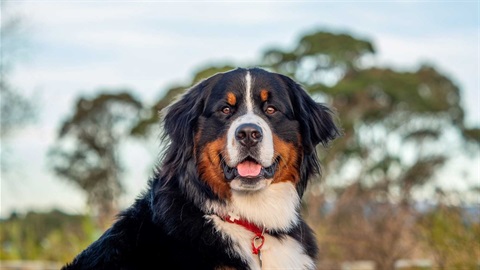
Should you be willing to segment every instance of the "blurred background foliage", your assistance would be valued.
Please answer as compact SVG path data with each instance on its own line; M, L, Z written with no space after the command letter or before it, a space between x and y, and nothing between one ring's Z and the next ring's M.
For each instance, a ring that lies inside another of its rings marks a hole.
M0 158L0 167L2 171L8 170L9 166L8 160L9 154L5 146L4 140L10 137L17 130L25 125L34 121L36 117L34 113L37 105L33 98L28 97L24 95L10 82L9 77L16 64L20 61L23 61L29 50L29 45L28 40L25 36L27 30L21 17L15 14L11 14L2 8L0 29L1 37L0 85L0 138L3 142L0 146L1 153Z
M79 248L86 246L98 236L98 229L88 216L78 215L69 215L57 210L53 210L47 213L38 213L30 212L23 216L12 213L9 219L1 222L0 237L2 244L0 255L0 260L44 260L61 262L65 262L72 259L72 255L79 252Z
M100 228L105 228L109 226L112 218L118 211L118 199L124 192L121 176L123 169L118 156L118 148L124 138L130 134L131 126L135 124L139 118L138 114L142 107L142 103L126 91L115 94L103 94L101 90L99 95L91 99L81 97L77 102L74 115L61 125L58 144L53 146L50 153L52 168L56 174L75 184L87 194L87 203L94 215L98 217L97 221Z
M303 211L317 235L321 253L319 261L320 269L340 269L340 264L345 261L372 260L377 269L395 269L401 259L427 259L440 269L474 269L480 258L480 208L467 198L479 195L479 187L472 186L468 195L441 188L435 180L441 169L459 154L478 156L480 133L479 128L469 128L464 125L464 111L461 101L462 90L432 65L424 65L416 70L398 71L389 67L375 66L375 44L350 33L333 33L320 30L302 35L292 49L267 48L258 61L250 64L288 75L302 84L316 100L328 104L336 110L338 124L342 127L344 134L327 148L319 151L323 167L322 181L314 178L304 198ZM235 68L235 63L220 65L208 65L196 71L189 82L181 82L167 89L161 89L162 97L152 104L146 104L137 99L133 90L117 89L101 90L96 97L79 97L71 115L61 125L57 143L51 147L50 157L51 169L67 181L74 183L85 193L90 211L90 216L71 216L55 211L48 213L30 213L24 216L12 215L9 219L1 221L1 259L46 259L64 262L69 260L111 224L118 209L118 202L123 192L122 166L118 150L126 140L143 140L158 136L160 112L188 88L206 77Z

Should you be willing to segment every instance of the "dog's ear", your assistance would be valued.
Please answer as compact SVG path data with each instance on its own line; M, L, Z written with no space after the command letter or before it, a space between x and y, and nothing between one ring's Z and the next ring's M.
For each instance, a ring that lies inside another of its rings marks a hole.
M288 90L295 116L300 125L300 132L302 140L302 144L304 151L303 161L301 167L301 180L297 188L300 198L306 189L309 178L314 174L321 173L321 169L316 150L316 146L321 143L325 146L331 141L341 134L334 121L333 116L333 111L324 105L313 100L309 95L298 83L286 76L280 75Z
M299 121L302 140L302 144L307 154L314 152L317 145L321 143L325 146L332 140L338 137L341 134L333 119L334 115L333 111L324 105L313 100L309 95L298 83L286 76L280 75L282 79L287 85L296 119Z
M162 119L163 131L162 139L166 142L167 148L164 149L163 165L166 166L164 172L170 174L166 177L173 177L174 173L179 170L185 170L186 173L193 173L193 170L187 170L189 161L193 156L194 148L194 137L198 127L198 121L204 110L206 100L210 93L212 88L223 74L219 73L200 82L189 89L182 95L178 97L176 101L162 111L163 115Z
M164 136L168 137L168 138L173 145L184 146L193 146L194 136L197 126L197 122L204 109L206 99L210 93L213 86L222 74L217 74L200 82L193 86L180 96L170 105L163 111L163 121Z

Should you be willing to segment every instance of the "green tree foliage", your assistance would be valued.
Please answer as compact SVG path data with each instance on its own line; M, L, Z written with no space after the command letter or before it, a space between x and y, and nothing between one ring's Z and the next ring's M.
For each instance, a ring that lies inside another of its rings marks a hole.
M460 105L459 89L447 78L431 67L423 67L415 72L397 72L387 69L371 68L357 72L343 78L334 86L323 90L331 96L333 105L338 111L346 134L329 154L328 161L336 161L335 170L340 170L354 161L361 164L362 170L357 174L364 184L384 186L386 194L392 195L393 188L400 189L399 198L408 202L413 187L424 185L430 180L436 168L444 164L447 159L446 151L440 151L434 146L441 143L444 132L453 131L463 135L463 111Z
M474 222L459 208L440 204L429 212L420 218L418 225L418 232L422 244L432 251L435 261L437 269L477 269L480 256L480 224Z
M47 260L61 262L67 262L79 252L77 251L84 248L97 236L94 224L89 217L78 215L69 215L57 210L52 210L51 212L43 213L29 212L23 216L13 214L6 220L0 221L0 260Z
M324 78L325 72L335 71L339 77L346 72L358 69L360 65L360 59L366 54L375 53L373 45L370 41L359 39L347 34L338 34L322 31L318 31L310 34L307 34L300 38L297 46L292 50L283 50L275 48L268 49L263 56L263 65L270 67L279 72L294 77L305 85L311 85Z
M74 115L63 123L59 133L59 141L51 150L50 156L54 171L60 176L78 185L87 195L89 205L98 217L99 225L104 228L109 225L117 211L118 198L124 191L120 177L122 169L118 156L119 143L129 134L133 124L137 122L142 105L137 99L127 92L115 94L101 94L91 99L79 98Z

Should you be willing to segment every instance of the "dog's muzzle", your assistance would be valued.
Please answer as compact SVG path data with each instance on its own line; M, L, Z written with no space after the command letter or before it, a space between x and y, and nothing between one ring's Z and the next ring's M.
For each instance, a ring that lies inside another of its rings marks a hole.
M272 162L270 166L264 167L259 159L261 156L262 147L260 144L264 137L263 130L259 125L252 123L242 123L235 130L235 141L238 143L237 148L241 158L239 162L230 167L224 161L222 165L226 180L230 181L238 177L239 178L245 179L250 181L262 179L268 179L272 178L276 170L278 163L277 161Z

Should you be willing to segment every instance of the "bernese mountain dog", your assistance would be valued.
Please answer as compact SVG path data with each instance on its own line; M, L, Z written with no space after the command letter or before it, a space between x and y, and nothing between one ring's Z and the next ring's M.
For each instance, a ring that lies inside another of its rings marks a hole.
M298 83L286 76L257 68L246 69L239 68L223 73L215 74L192 87L165 110L163 117L164 137L167 143L163 158L144 193L127 209L121 213L115 223L99 238L61 269L243 269L316 269L317 246L314 234L300 215L301 199L310 178L321 171L316 150L318 144L325 145L339 134L332 111L324 105L314 101Z

